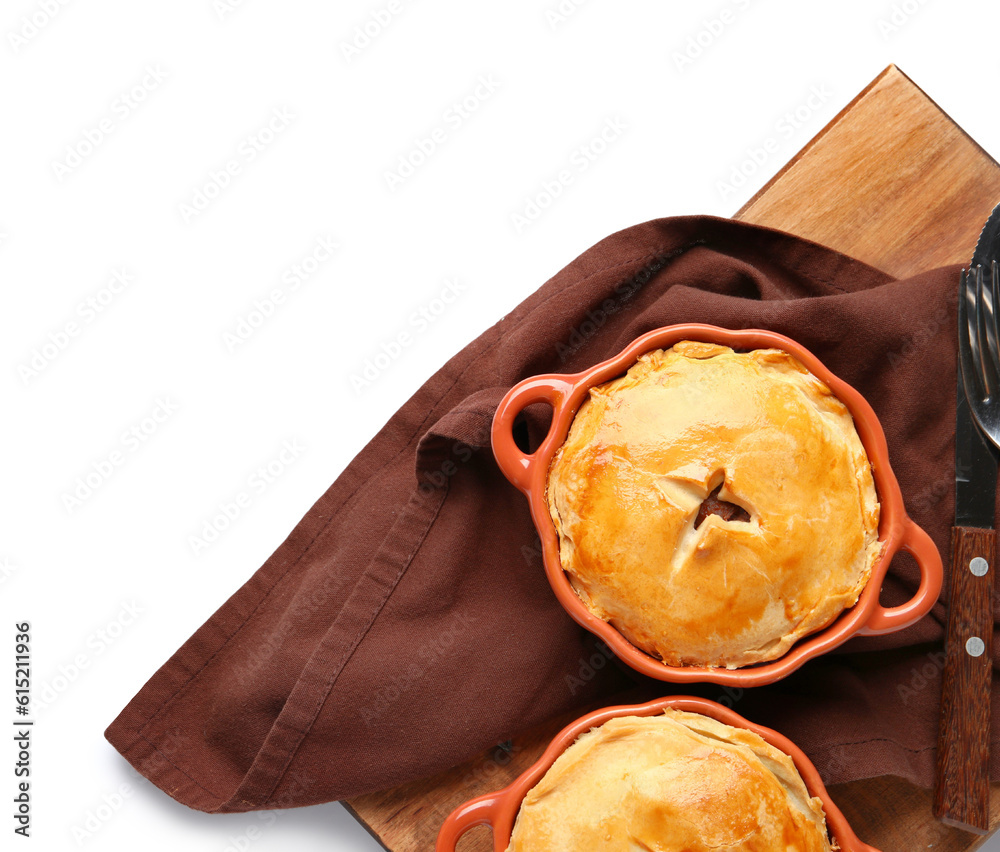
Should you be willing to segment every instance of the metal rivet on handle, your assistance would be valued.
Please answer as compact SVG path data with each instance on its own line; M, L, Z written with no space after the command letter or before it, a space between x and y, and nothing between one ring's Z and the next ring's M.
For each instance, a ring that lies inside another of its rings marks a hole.
M969 567L972 574L978 577L984 576L989 571L989 564L986 559L979 557L975 557L970 562Z
M985 652L985 644L981 638L974 636L967 640L965 647L968 654L973 657L979 657Z

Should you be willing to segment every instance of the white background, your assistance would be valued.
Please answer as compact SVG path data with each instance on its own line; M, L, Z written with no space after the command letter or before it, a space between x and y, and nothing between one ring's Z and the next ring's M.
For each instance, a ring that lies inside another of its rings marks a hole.
M699 213L730 215L888 64L897 63L995 158L1000 155L995 99L998 57L982 36L998 32L1000 9L984 0L810 3L780 0L464 3L457 0L398 0L390 22L348 57L343 49L389 2L184 1L156 5L115 0L68 1L47 17L43 0L8 0L0 13L0 401L3 459L0 469L0 652L10 673L15 621L30 620L34 661L33 846L47 849L374 850L377 846L337 803L283 813L270 822L253 815L210 816L189 811L140 778L103 739L103 730L161 663L261 564L368 439L435 369L587 247L615 230L658 216ZM276 286L286 299L238 345L225 340ZM225 503L247 494L239 516L206 547L192 544ZM362 389L353 379L402 331L410 343ZM526 204L565 168L573 179L538 216ZM435 149L402 181L386 178L436 131ZM434 308L447 279L460 295L429 324L414 320L415 311ZM252 477L280 455L284 441L302 448L269 483ZM769 138L779 146L736 187L732 175ZM0 800L14 794L9 743L0 766ZM310 257L311 274L294 291L284 275ZM624 127L610 143L593 143L609 121ZM220 191L216 174L231 160L240 169ZM14 715L11 674L0 691ZM321 237L338 243L332 255L319 247ZM132 283L109 287L117 270Z

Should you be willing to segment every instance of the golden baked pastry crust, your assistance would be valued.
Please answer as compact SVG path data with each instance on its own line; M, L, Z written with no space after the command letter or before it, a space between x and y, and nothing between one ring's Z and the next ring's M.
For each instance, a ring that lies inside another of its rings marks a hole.
M673 666L694 665L732 668L777 659L802 637L826 626L857 599L882 548L878 536L879 506L869 462L846 406L793 356L776 348L739 352L717 344L683 341L668 349L647 353L623 376L590 390L548 472L547 501L558 536L561 564L587 608L619 630L633 644ZM712 513L695 529L695 521L703 501L721 483L720 498L746 510L750 521L726 520Z
M828 839L821 800L810 796L790 757L748 730L731 727L705 716L668 708L663 715L617 717L579 737L556 761L522 801L507 852L710 852L774 852L778 850L825 852L835 848Z

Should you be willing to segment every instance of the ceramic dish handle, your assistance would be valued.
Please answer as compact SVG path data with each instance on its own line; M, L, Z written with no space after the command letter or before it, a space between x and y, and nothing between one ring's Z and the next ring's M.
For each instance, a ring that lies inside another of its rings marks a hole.
M878 604L866 624L858 633L864 635L877 635L901 629L916 621L930 610L940 595L943 577L942 559L936 546L928 534L910 518L905 518L901 548L911 554L919 566L921 577L918 589L911 600L896 607L886 608Z
M553 407L553 422L557 419L562 405L568 396L572 386L562 375L548 374L528 379L514 386L505 396L497 408L492 427L492 440L495 456L503 473L518 489L527 494L531 487L535 455L522 452L517 446L513 437L513 430L516 418L525 408L534 403L545 402Z
M473 799L460 806L449 815L444 822L439 832L434 852L455 852L458 840L470 828L480 825L489 825L492 831L495 812L501 801L496 793L491 793Z

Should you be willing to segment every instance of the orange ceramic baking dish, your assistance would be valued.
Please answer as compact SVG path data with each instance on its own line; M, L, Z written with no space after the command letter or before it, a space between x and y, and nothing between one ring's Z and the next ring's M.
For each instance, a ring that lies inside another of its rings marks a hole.
M505 476L527 496L533 520L540 537L546 575L560 603L577 622L602 639L622 661L644 674L668 682L711 682L743 686L765 685L788 675L809 659L839 646L855 635L888 633L905 628L926 614L936 602L942 585L943 568L939 552L927 533L907 516L900 489L889 463L887 444L877 416L862 395L834 375L809 351L785 335L758 329L731 330L704 324L680 324L656 329L636 339L618 355L577 374L543 374L518 383L505 395L495 414L492 430L493 451ZM643 353L671 347L682 339L709 342L744 351L776 347L794 356L814 375L823 381L848 408L869 459L880 505L879 538L884 547L856 604L819 632L806 636L778 660L735 669L693 666L671 666L635 647L614 627L589 612L573 588L560 563L558 538L546 501L547 471L554 455L565 440L574 417L591 388L625 374ZM912 554L920 568L920 584L914 596L904 604L890 608L881 606L878 594L892 558L900 548ZM551 427L534 453L523 453L515 443L512 430L519 414L532 403L547 403L553 410Z
M659 699L640 705L624 705L601 709L585 715L562 730L553 740L540 758L512 783L501 791L480 796L461 805L447 817L440 830L436 845L436 852L455 852L458 840L464 832L477 825L489 825L493 833L494 852L504 852L508 846L521 803L528 791L538 783L562 752L584 733L618 716L653 716L669 708L703 714L730 726L743 728L758 734L768 743L791 757L809 792L822 801L829 834L843 852L879 852L857 838L844 816L830 798L816 769L802 751L785 737L770 729L753 724L734 712L713 701L693 697L680 696Z

